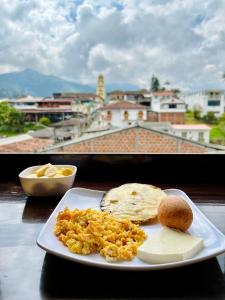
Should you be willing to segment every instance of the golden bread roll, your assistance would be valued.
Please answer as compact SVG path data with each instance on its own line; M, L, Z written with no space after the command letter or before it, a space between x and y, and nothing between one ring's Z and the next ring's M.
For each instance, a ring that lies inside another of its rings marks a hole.
M190 227L193 220L193 214L191 208L187 202L185 201L180 197L174 195L170 195L163 198L158 209L158 219L161 224L161 225L166 226L183 231L185 231Z

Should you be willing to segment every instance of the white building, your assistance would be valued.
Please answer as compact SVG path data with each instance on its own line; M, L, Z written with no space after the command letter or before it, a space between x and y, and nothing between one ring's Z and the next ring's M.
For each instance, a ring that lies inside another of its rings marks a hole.
M8 100L8 103L16 109L19 110L23 111L31 109L37 109L38 107L38 103L39 101L43 101L43 98L39 97L27 96L23 97L21 97L16 99L12 99Z
M184 113L186 110L185 102L171 94L167 96L162 96L164 92L158 93L153 93L152 98L152 102L151 107L152 111L161 112L180 112ZM159 97L158 95L159 93ZM161 93L161 97L160 95Z
M224 113L225 109L225 100L224 91L220 90L207 90L199 92L190 94L185 96L185 101L188 106L188 109L195 110L200 110L201 114L201 116L205 115L209 112L214 112L217 117L218 117Z
M138 121L143 121L147 119L147 109L144 105L138 104L133 103L125 101L118 101L118 102L111 104L109 104L102 108L104 112L105 118L108 122L110 125L121 128L133 125L137 125Z
M137 91L114 91L108 94L109 95L110 103L114 103L120 101L126 101L146 106L147 110L148 110L147 114L147 118L149 121L160 122L169 122L175 124L183 124L185 116L186 108L186 103L175 95L172 91L163 91L153 92L146 90L141 90Z
M184 124L172 124L171 127L172 127L172 131L171 133L180 137L181 137L192 140L197 141L204 143L209 143L210 141L210 127L204 124L192 124L188 125Z

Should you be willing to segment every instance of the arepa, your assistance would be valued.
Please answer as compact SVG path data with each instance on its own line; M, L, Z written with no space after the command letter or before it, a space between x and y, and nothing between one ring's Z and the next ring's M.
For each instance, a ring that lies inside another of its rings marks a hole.
M144 223L149 221L157 217L158 209L161 201L166 195L160 188L150 185L146 184L134 183L128 183L112 189L107 192L104 196L100 204L101 210L109 212L114 216L121 219L127 219L134 222L139 223Z

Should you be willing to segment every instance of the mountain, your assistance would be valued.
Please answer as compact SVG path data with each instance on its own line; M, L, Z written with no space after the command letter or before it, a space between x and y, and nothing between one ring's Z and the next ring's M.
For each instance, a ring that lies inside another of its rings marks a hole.
M65 80L51 75L45 75L41 73L31 69L27 69L20 72L14 72L10 73L0 74L0 98L6 97L11 98L26 95L45 97L51 96L53 93L62 92L96 92L96 85L87 85ZM137 86L125 83L111 83L106 85L106 91L109 92L113 90L136 90L141 88Z
M87 85L80 84L75 82L67 81L63 79L53 76L49 75L45 75L39 72L35 71L31 69L27 69L20 72L15 72L3 74L0 74L0 98L7 97L11 98L12 97L17 97L23 95L28 95L44 97L51 96L53 92L95 92L95 89Z

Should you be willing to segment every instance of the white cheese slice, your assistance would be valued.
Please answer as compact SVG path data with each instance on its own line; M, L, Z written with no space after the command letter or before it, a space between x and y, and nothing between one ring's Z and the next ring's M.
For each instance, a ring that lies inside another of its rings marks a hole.
M159 264L162 263L166 263L185 260L190 258L197 254L204 246L202 238L190 235L167 227L163 227L164 228L160 231L151 235L138 249L137 256L142 260L148 263L155 263Z

